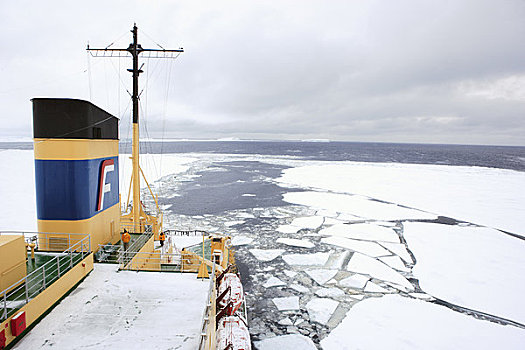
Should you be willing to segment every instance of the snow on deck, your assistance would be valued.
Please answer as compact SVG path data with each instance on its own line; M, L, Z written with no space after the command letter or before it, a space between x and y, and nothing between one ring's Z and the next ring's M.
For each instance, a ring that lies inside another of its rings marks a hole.
M13 349L77 349L82 348L103 349L196 349L198 345L202 316L206 302L209 284L208 280L198 280L194 274L118 271L115 265L95 264L94 270L85 280L30 332L16 345Z

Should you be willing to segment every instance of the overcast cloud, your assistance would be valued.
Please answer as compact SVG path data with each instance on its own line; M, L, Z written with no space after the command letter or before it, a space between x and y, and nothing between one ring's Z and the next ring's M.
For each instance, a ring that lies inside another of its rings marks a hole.
M155 48L157 43L167 48L184 47L185 53L175 60L143 60L145 73L141 75L141 85L147 88L141 97L143 135L156 138L322 139L357 141L450 143L525 145L525 1L274 1L85 1L1 1L0 20L1 123L0 140L32 137L31 97L69 97L89 100L121 118L121 138L129 134L129 97L125 89L131 90L130 59L87 58L85 48L88 40L92 47L127 47L131 40L130 30L135 21L139 28L139 41L146 47Z

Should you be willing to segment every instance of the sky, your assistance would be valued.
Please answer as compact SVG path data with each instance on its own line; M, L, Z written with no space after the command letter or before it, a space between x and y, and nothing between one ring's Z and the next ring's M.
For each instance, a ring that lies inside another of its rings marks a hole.
M386 1L228 1L36 1L19 0L0 2L0 74L2 81L0 88L0 141L32 139L32 97L63 97L86 99L120 118L120 137L130 136L130 99L127 91L131 91L130 58L89 57L85 49L88 42L93 48L126 48L132 40L130 30L135 22L139 29L139 42L146 48L184 48L185 52L176 58L152 59L142 58L144 72L141 76L141 135L149 138L178 139L251 139L296 140L328 139L342 141L525 145L525 0Z

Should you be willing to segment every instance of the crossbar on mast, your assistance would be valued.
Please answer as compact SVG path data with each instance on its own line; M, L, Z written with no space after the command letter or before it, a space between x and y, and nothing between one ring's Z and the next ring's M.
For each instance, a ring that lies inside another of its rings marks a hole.
M132 210L129 216L122 217L132 219L132 232L137 233L144 233L144 223L157 218L148 215L141 209L140 192L139 157L139 87L138 82L139 74L143 72L139 67L139 57L140 53L165 54L181 53L185 51L181 48L177 49L144 49L138 42L138 29L135 23L131 31L133 34L133 42L125 49L118 49L108 48L100 49L87 47L87 51L94 57L129 57L128 55L122 56L121 52L126 52L130 54L133 60L133 68L127 70L132 73L133 81L133 91L132 95L133 109L133 117L132 162L133 170L132 174L133 202ZM162 218L159 225L158 220L154 220L153 226L161 229L162 223ZM161 57L151 57L155 59Z

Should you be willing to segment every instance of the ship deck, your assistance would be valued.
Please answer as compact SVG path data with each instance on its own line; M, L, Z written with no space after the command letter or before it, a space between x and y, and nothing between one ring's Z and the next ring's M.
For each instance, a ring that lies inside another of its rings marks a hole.
M108 264L95 264L94 269L89 276L58 305L17 344L13 349L54 348L87 348L98 349L105 348L148 349L194 349L198 347L203 312L206 305L209 285L209 280L198 280L194 274L122 271L118 271L116 265Z

